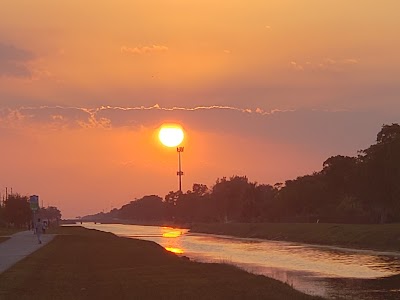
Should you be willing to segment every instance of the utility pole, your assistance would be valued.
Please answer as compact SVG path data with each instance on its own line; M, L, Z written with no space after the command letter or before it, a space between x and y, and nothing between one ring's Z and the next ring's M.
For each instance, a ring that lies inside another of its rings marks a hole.
M181 178L184 174L181 169L181 154L184 150L184 147L177 147L178 157L178 169L179 167L177 174L179 178L179 191L182 192L182 178Z

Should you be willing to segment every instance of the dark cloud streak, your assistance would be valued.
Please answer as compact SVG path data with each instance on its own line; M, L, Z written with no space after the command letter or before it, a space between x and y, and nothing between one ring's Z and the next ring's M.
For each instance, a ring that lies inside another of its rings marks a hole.
M23 78L29 78L33 75L27 65L31 61L36 57L30 52L26 50L20 49L12 45L5 44L0 42L0 76L12 77Z
M289 147L304 147L312 149L319 149L331 155L338 154L352 155L373 143L377 132L384 123L388 124L399 121L395 114L379 113L375 111L334 111L314 110L276 111L266 112L259 110L251 110L233 107L217 106L186 108L182 107L166 108L156 105L148 107L105 107L95 108L65 107L24 107L17 109L0 109L0 125L15 124L35 124L54 129L67 128L97 128L110 129L124 127L131 131L143 127L155 129L165 122L177 122L182 124L187 130L213 133L219 135L245 136L250 139L264 141L268 143L283 144Z

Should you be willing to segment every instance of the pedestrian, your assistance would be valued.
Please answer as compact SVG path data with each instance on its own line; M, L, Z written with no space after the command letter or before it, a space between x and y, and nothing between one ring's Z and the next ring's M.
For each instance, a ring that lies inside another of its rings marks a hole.
M43 232L43 228L44 228L40 218L39 217L35 227L35 232L37 236L39 244L41 244L42 243L41 238L41 236Z
M47 221L45 220L41 223L43 223L43 235L46 231L47 227Z

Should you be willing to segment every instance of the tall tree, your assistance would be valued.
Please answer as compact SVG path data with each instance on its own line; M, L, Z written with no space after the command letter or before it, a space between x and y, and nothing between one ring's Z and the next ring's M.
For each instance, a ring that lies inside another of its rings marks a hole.
M269 222L278 220L280 216L277 205L276 197L279 191L281 185L277 185L273 186L266 184L260 184L255 186L255 206L253 209L254 212L252 218L256 221L269 221Z
M4 217L7 222L14 225L16 227L22 227L28 225L31 220L32 216L32 212L28 201L28 197L17 194L10 194L5 202L4 209Z
M193 193L199 196L203 196L209 192L207 185L195 183L192 188L192 193Z
M140 221L158 221L163 219L165 215L164 205L161 197L154 195L148 195L134 201L132 201L128 204L124 205L119 211L118 216L124 219L128 219Z
M289 180L285 182L285 186L280 190L277 198L280 212L282 213L285 221L314 221L331 209L329 202L326 201L328 196L326 185L321 174L319 173L313 173L315 174L302 176L294 180Z
M248 190L251 186L246 176L234 176L227 180L226 178L218 179L212 190L212 195L216 202L219 211L220 219L226 222L235 221L239 221L243 215L243 211L245 207L246 196L250 194Z
M338 155L328 158L323 164L323 169L320 173L323 175L323 179L326 183L328 194L331 201L339 203L344 199L350 197L355 197L356 193L356 188L358 184L357 179L357 168L358 166L356 158L347 156Z
M362 163L363 173L363 182L364 190L363 194L364 198L371 207L378 211L381 223L385 223L390 216L397 220L399 219L400 203L400 125L396 124L390 125L383 125L382 129L377 135L377 142L361 152L359 159Z
M180 191L175 191L177 192L171 191L165 196L164 200L164 204L166 208L166 210L167 218L171 220L175 221L176 215L176 206L178 202L178 201L182 195L182 192Z
M47 219L51 221L58 221L60 220L62 215L61 214L60 210L56 207L52 206L48 206L50 207L40 209L39 213L42 218Z

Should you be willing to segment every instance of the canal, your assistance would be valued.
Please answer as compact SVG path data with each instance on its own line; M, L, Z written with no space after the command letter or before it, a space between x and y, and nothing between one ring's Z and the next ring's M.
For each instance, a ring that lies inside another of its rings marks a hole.
M186 229L153 226L83 223L83 227L114 233L119 236L142 239L156 242L166 249L179 255L184 255L195 261L225 263L235 265L251 273L260 274L285 282L297 289L308 294L321 296L331 299L342 298L346 299L375 300L389 300L400 299L400 280L393 276L400 275L400 253L380 252L375 251L350 249L285 242L241 238L204 234L191 233Z

